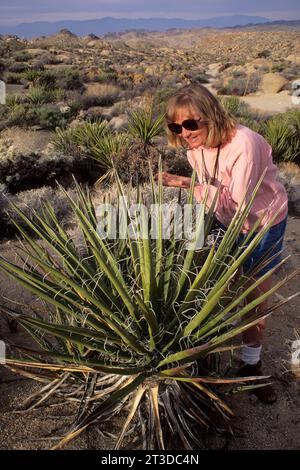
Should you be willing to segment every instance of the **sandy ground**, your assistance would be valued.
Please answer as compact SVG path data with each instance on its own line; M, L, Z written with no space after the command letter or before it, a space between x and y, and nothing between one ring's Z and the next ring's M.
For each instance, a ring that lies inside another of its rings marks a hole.
M271 115L277 113L285 112L290 109L299 109L300 105L300 99L298 104L292 102L293 98L289 91L283 90L282 92L276 93L259 93L251 94L241 98L241 100L247 103L253 111L263 114L267 115Z
M253 396L245 392L230 398L230 402L235 415L232 421L234 436L228 443L229 449L300 449L300 380L291 371L291 344L300 332L300 295L272 315L268 322L263 355L264 372L272 375L279 397L277 403L271 406L262 404ZM55 407L43 406L30 412L16 412L16 407L41 385L13 374L0 365L0 437L0 449L49 449L56 441L52 438L63 433L71 422L74 409L72 405ZM275 277L277 281L300 265L300 218L289 217L285 243L285 254L291 256ZM112 424L115 429L119 427L122 419L116 419L115 423L101 423L69 444L68 449L110 449L112 440L102 436L100 431L112 431ZM29 306L35 306L34 300L18 286L1 274L0 279L0 291L2 298L12 298ZM24 335L19 331L13 334L9 332L6 322L0 319L0 337L6 338L15 343L21 341L24 345ZM299 275L280 290L273 300L278 300L278 295L287 297L300 290ZM1 245L1 256L14 259L14 242L6 242ZM212 440L211 448L220 448L224 444L222 440ZM133 440L130 448L136 448Z

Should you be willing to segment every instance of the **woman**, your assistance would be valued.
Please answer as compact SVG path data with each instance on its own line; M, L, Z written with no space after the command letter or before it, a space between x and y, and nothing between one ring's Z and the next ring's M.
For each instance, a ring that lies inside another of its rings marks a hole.
M241 239L249 232L259 217L263 215L261 226L270 221L275 212L279 212L268 232L243 267L245 273L274 246L273 255L281 250L287 217L287 197L285 189L276 179L276 168L272 161L272 149L262 136L237 123L206 88L200 85L190 85L180 89L168 101L166 115L169 144L174 147L187 147L187 158L192 167L196 167L198 179L195 189L195 197L198 203L202 201L209 181L210 181L207 206L211 205L218 188L221 188L216 209L217 224L222 228L226 229L242 201L246 191L249 198L262 174L267 171L242 229ZM243 335L243 342L248 345L243 347L241 368L238 375L245 376L262 375L260 356L265 325L265 321L261 320L258 324L248 329ZM163 172L163 184L167 186L189 188L192 179ZM271 385L253 390L259 399L266 403L275 403L277 394ZM251 302L263 293L269 291L272 285L272 275L247 297L247 302ZM280 255L257 274L258 278L280 262ZM267 301L263 301L257 311L264 311L267 306Z

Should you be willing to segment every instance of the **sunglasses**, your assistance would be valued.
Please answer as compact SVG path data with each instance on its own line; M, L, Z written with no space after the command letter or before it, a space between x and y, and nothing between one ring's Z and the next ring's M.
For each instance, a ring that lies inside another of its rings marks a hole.
M206 121L202 121L202 123L199 123L200 120L201 122L201 118L197 119L199 120L193 119L188 119L183 121L182 124L174 123L174 122L167 125L169 130L174 133L177 134L181 134L182 132L182 128L183 128L190 131L195 131L199 129L208 123Z

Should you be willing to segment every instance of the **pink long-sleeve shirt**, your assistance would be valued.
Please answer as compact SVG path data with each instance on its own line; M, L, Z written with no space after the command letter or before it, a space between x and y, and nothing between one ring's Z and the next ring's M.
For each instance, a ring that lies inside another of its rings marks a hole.
M287 196L284 186L276 178L277 169L272 160L272 148L261 135L242 125L237 125L235 133L229 142L221 146L220 151L218 168L215 183L209 187L207 206L212 204L217 188L221 186L216 208L216 218L227 227L247 192L246 202L248 201L258 181L266 168L266 173L243 227L242 232L248 232L259 217L263 215L261 226L269 222L273 215L280 210L273 224L274 225L282 221L288 213ZM206 167L208 178L213 176L215 162L217 155L217 148L207 148L200 146L196 149L188 150L187 156L192 168L196 167L199 183L196 187L194 195L197 202L202 202L207 187L205 175L205 168ZM204 154L205 166L202 163L202 148Z

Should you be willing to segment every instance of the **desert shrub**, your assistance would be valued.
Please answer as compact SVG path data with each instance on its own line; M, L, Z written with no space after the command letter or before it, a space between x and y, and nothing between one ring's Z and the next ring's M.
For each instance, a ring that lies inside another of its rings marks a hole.
M13 109L14 108L18 105L22 104L23 102L23 95L8 95L6 98L6 105L9 109Z
M0 162L0 183L5 184L9 192L14 194L24 190L27 190L44 186L55 186L57 180L65 187L73 186L73 175L81 182L94 182L99 178L100 174L92 159L87 158L83 158L79 155L71 155L63 154L52 151L47 152L24 154L16 154L2 155Z
M67 155L82 154L78 144L77 133L77 127L73 128L63 129L58 126L53 134L51 141L51 145L55 151Z
M102 96L83 95L79 97L79 101L78 103L80 107L80 109L87 110L92 107L97 106L112 106L117 98L111 95L103 96Z
M21 73L25 72L28 68L28 64L24 63L13 63L15 64L11 64L8 68L8 71L12 73Z
M299 65L294 63L291 63L285 67L283 71L282 69L281 75L289 81L296 80L294 79L299 79Z
M226 109L233 115L237 117L244 116L250 116L250 112L249 105L237 97L231 96L233 97L221 97L220 99L221 103L225 109Z
M16 73L7 73L5 76L5 82L8 84L22 84L23 78L24 77L20 74Z
M241 70L234 70L232 73L232 77L235 78L246 78L247 76L246 72Z
M43 72L42 72L38 70L26 69L28 70L24 71L22 75L24 79L29 81L33 82L38 78L40 77Z
M113 165L113 159L117 159L119 155L127 149L128 145L128 135L121 133L115 133L108 128L106 121L99 120L94 122L87 121L76 127L69 129L56 129L52 139L51 144L54 150L68 155L77 155L82 159L91 160L96 168L95 177L98 176L93 182L97 181L99 177L105 175L105 177L109 176Z
M269 58L271 55L271 51L266 49L264 50L263 50L257 53L257 58Z
M242 125L246 126L253 130L255 132L260 133L258 134L263 134L263 131L264 121L261 119L258 120L251 116L247 116L243 115L238 117L238 122Z
M37 111L37 116L38 124L42 127L49 130L53 130L57 127L65 127L69 121L70 113L62 113L59 107L53 104L45 104L41 105Z
M5 71L6 67L5 62L1 60L0 61L0 74L1 74Z
M135 186L149 181L149 163L155 175L158 171L160 152L155 146L149 146L146 154L143 144L140 142L132 142L129 146L119 153L118 157L115 160L115 165L120 178L123 183L130 183Z
M33 82L35 86L40 86L45 88L46 89L54 89L56 86L56 78L54 74L50 72L46 71L44 72L40 72L36 78L34 78Z
M57 126L63 127L67 124L71 115L70 113L62 113L59 107L53 104L43 104L39 106L27 103L23 103L21 104L15 104L10 110L7 115L7 125L12 126L27 127L37 125L53 131Z
M299 135L296 128L282 115L278 115L266 121L266 122L262 128L263 135L272 147L273 153L273 157L276 162L285 161L295 162L300 161L300 144Z
M128 132L136 139L143 143L144 149L146 150L153 138L161 134L163 130L164 118L164 114L160 114L156 115L154 110L153 101L154 100L150 100L145 106L129 113L129 119Z
M14 60L17 62L27 62L32 59L32 55L25 51L18 51L14 56Z
M117 80L118 78L118 74L115 70L111 69L107 69L109 70L105 70L98 75L96 76L94 80L101 83L103 82L107 82L110 83Z
M271 71L272 73L276 73L283 72L285 68L285 64L283 63L276 63L272 65Z
M13 107L8 117L8 125L11 126L17 126L24 127L34 125L37 123L37 114L36 109L35 109L31 106L28 104L20 104Z
M55 99L55 95L52 90L47 89L41 86L35 86L31 88L30 87L29 91L25 97L24 100L28 103L35 106L39 106L43 104L53 102Z
M78 71L72 69L66 68L68 69L63 69L56 71L55 72L57 87L60 88L67 90L83 90L83 83Z
M209 83L209 78L210 78L204 71L203 73L197 74L194 78L194 80L202 84L206 84Z
M176 91L176 87L174 86L170 86L168 87L157 89L153 96L153 104L155 109L161 112L165 110L166 106L166 104L171 95Z
M6 105L0 105L0 121L6 118L9 112L9 107L6 103Z
M233 78L228 81L226 85L221 86L218 90L218 94L225 95L243 96L249 93L253 93L257 91L261 80L261 78L258 74L254 74L248 77Z
M39 60L35 60L31 65L31 70L36 71L44 71L45 67L45 63L43 59L37 59Z
M140 184L149 183L149 164L154 175L158 172L159 159L161 158L163 170L177 175L186 176L191 176L192 170L186 156L186 151L170 149L165 149L154 146L149 146L146 153L142 142L136 142L132 141L127 147L120 151L115 161L117 172L122 182L128 184L130 181L133 186Z
M15 211L11 203L18 207L25 215L35 221L35 215L43 216L43 205L46 203L50 203L59 222L65 225L69 221L71 214L70 208L63 196L62 192L53 187L45 186L39 188L21 191L17 194L12 194L8 192L6 186L0 183L0 216L1 228L0 239L7 238L12 239L19 233L14 223L15 222L18 224L20 228L25 228L24 219L14 212ZM74 196L74 191L68 188L67 192L70 197ZM30 235L33 237L37 237L34 231L30 230Z

